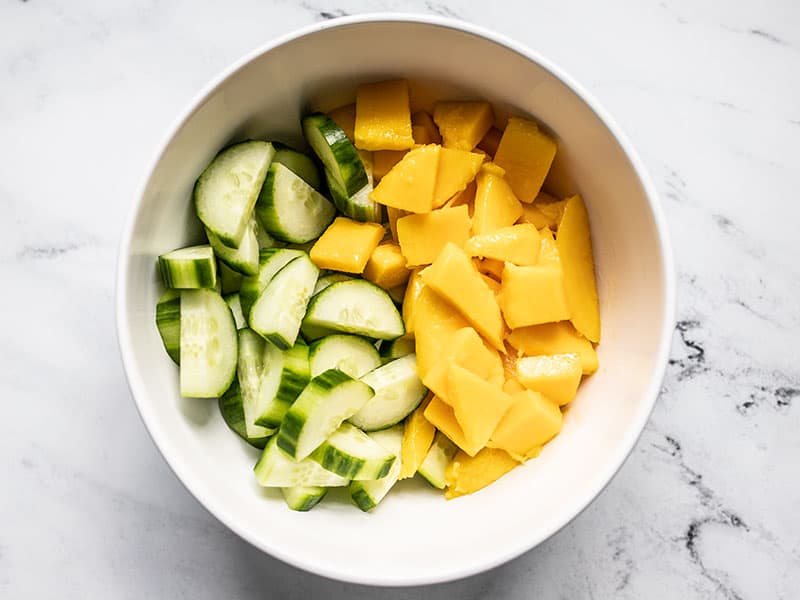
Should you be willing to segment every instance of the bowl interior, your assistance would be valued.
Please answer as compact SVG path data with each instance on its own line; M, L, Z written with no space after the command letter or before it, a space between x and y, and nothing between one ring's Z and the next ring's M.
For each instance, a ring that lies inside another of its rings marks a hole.
M616 136L574 89L520 52L459 25L402 20L355 22L316 28L253 57L218 83L194 106L166 144L149 177L122 247L119 280L119 329L125 365L140 412L158 447L186 486L217 517L255 545L295 565L331 577L373 584L408 584L441 581L471 574L502 562L537 544L575 516L605 485L627 455L646 421L660 381L667 335L671 328L671 286L664 240L642 181ZM157 254L197 241L201 232L190 202L193 181L218 150L232 141L252 137L302 144L298 118L309 108L326 110L352 100L357 83L391 77L411 78L415 107L428 108L433 99L490 99L500 114L514 113L534 116L554 133L559 143L557 172L571 174L553 183L563 192L580 190L590 211L600 292L603 327L599 372L587 381L567 413L562 433L538 457L479 493L450 502L419 481L402 482L371 515L349 506L344 494L335 494L308 514L292 513L277 494L259 489L250 471L258 455L225 427L214 401L180 399L176 368L164 353L154 323L154 307L161 290L154 266Z

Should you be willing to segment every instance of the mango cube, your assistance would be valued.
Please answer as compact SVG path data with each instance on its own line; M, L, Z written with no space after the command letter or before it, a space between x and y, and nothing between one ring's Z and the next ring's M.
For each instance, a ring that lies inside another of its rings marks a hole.
M370 151L387 150L401 150L413 148L415 144L412 134L408 84L406 80L393 80L359 85L357 92L355 124L355 144L357 148Z
M464 190L467 186L476 176L484 159L482 155L467 151L444 147L440 153L436 185L434 193L434 207L437 208L443 205L455 194Z
M529 224L521 224L498 229L492 232L474 236L468 240L464 246L465 251L472 256L493 259L499 261L507 261L519 266L536 265L540 247L540 234L534 226Z
M506 322L511 329L515 328L569 319L570 315L564 292L564 276L561 268L553 265L539 265L518 267L510 263L506 263L502 278L502 288L499 297L499 302Z
M397 232L397 220L402 217L411 214L406 211L392 207L386 207L386 212L391 235L393 240L399 243L399 238Z
M501 170L490 163L483 166L476 179L477 183L473 224L473 233L477 235L491 232L514 224L522 214L522 206L504 177Z
M372 153L373 177L375 181L379 181L404 157L407 152L406 150L380 150Z
M498 282L502 279L502 274L506 264L502 261L488 258L485 259L473 258L473 263L480 273L484 274L492 278Z
M454 334L459 330L469 325L462 315L449 303L427 285L423 286L413 306L413 329L416 343L417 369L419 376L424 379L429 371L439 360L448 347ZM422 278L427 269L421 272Z
M411 415L406 421L401 448L401 469L399 478L404 479L412 477L424 460L433 442L436 429L424 416L424 412L433 397L431 393Z
M491 158L495 155L503 134L503 132L495 127L491 127L479 143L478 148L486 152Z
M406 261L397 243L387 242L378 245L374 250L367 263L363 273L364 278L384 289L388 290L405 284L411 274L406 265Z
M414 315L415 305L424 285L424 283L419 274L422 268L412 270L406 286L402 302L402 317L405 324L407 335L413 335L414 331Z
M482 448L469 445L460 426L455 418L455 414L451 406L435 395L424 412L425 418L456 445L468 455L473 456L479 452Z
M443 145L448 148L454 148L469 151L475 148L492 126L494 121L494 116L490 103L481 101L463 102L436 102L433 118L443 139Z
M537 263L540 265L550 265L560 267L561 263L560 254L556 242L555 237L551 229L547 228L543 228L539 230L540 236L540 246Z
M474 214L474 201L477 187L475 181L471 181L463 191L457 193L446 202L443 207L449 208L463 205L467 206L470 218L472 218Z
M542 187L556 153L556 142L539 130L535 122L520 118L510 118L493 160L506 171L506 178L518 199L527 203L533 202Z
M567 354L545 355L520 358L517 363L517 378L525 387L540 393L549 400L561 406L573 401L582 377L582 372L580 356L576 353Z
M369 196L374 202L415 213L427 213L433 209L434 194L438 168L440 145L428 145L416 148L408 152L381 180Z
M355 104L347 104L349 105L342 106L329 112L328 117L332 119L345 133L352 143L355 138L354 132L355 130L355 122L356 108Z
M446 470L446 479L447 489L444 496L450 499L473 493L489 485L521 464L502 449L484 448L473 457L462 451L456 454Z
M495 448L500 448L508 452L511 456L520 460L525 460L531 451L535 451L554 437L560 432L562 424L562 414L558 406L540 394L531 390L525 390L512 395L512 404L495 429L491 437L490 445Z
M396 225L401 250L409 266L427 265L433 262L447 243L453 243L458 246L462 246L468 239L471 225L466 205L453 208L444 208L423 214L412 214L399 218Z
M469 369L479 377L498 385L502 385L505 375L502 361L498 352L486 345L478 333L472 327L465 327L455 332L441 354L438 361L432 365L422 380L426 387L442 398L447 395L447 369L450 362Z
M424 111L420 111L412 114L412 132L415 128L426 131L424 135L420 133L420 139L428 139L424 142L418 140L416 134L414 136L415 141L420 144L427 144L431 143L442 144L442 138L439 131L430 114Z
M363 223L344 217L337 217L310 249L310 258L320 269L328 269L357 274L362 273L371 255L385 234L384 227L376 223Z
M519 352L526 356L532 356L575 353L580 357L582 373L588 375L596 372L600 364L595 350L591 343L576 330L568 320L556 323L552 323L515 329L511 331L507 338L508 343Z

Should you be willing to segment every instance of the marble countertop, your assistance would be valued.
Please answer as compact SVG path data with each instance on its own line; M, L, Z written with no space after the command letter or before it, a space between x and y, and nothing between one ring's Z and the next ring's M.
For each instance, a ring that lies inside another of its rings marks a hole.
M797 246L800 128L800 5L792 0L728 3L685 0L503 2L490 7L480 1L254 0L210 2L8 0L0 5L0 198L4 234L0 240L0 278L7 292L0 296L0 388L5 409L0 428L0 598L140 598L656 598L796 599L800 594L800 371L795 345L800 337L800 253ZM454 583L426 588L383 590L329 581L291 568L247 545L207 513L172 475L145 432L126 387L115 338L113 292L118 238L136 186L164 131L200 86L234 59L276 35L311 22L347 14L384 9L435 13L489 26L539 50L584 83L614 115L639 149L660 191L672 233L679 272L679 320L663 391L648 427L625 466L603 494L580 517L540 547L493 571Z

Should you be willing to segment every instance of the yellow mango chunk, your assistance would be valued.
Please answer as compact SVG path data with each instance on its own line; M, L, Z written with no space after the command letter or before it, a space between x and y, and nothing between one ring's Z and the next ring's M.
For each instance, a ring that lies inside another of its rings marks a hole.
M347 104L349 105L342 106L329 112L328 115L345 133L352 143L355 138L354 132L355 128L355 122L356 108L355 104Z
M512 396L512 404L501 420L492 434L490 443L492 447L505 450L513 457L523 460L533 451L537 449L549 441L560 432L562 424L562 414L558 406L537 392L530 390L525 390Z
M409 266L427 265L433 262L447 243L452 243L461 246L468 240L471 223L466 205L453 208L444 208L424 214L410 214L397 220L397 232L401 250Z
M443 139L443 145L448 148L454 148L469 151L476 147L492 126L494 117L491 105L487 102L464 102L451 101L447 102L436 102L433 118Z
M468 240L464 246L464 250L472 256L510 262L519 266L536 264L540 248L540 235L535 226L528 224L522 224L498 229L489 233L474 236Z
M436 185L434 193L434 209L444 205L452 196L464 190L477 174L484 159L482 155L467 151L449 148L441 148L440 153Z
M532 356L575 353L579 355L583 374L588 375L596 372L600 364L595 350L591 343L576 330L568 320L556 323L552 323L515 329L511 331L507 338L508 343L522 354L526 356Z
M493 278L488 275L481 273L481 276L495 295L499 294L501 290L501 286L500 282Z
M517 379L512 378L504 381L503 387L503 391L513 396L515 394L526 389Z
M442 398L447 395L447 373L448 365L452 362L460 366L467 368L479 377L498 385L502 385L505 375L502 361L498 352L487 346L476 331L470 327L465 327L455 332L441 354L438 361L432 365L422 380L426 387Z
M474 214L474 202L477 187L475 181L471 181L463 191L457 193L442 206L447 208L465 205L467 206L470 218L472 218Z
M401 464L400 479L410 478L415 474L425 458L433 442L436 430L434 426L424 417L424 412L434 395L430 394L407 420L405 424L400 456Z
M479 143L478 148L486 152L491 158L495 155L501 139L503 132L495 127L491 127Z
M548 227L553 230L557 230L564 213L567 201L565 200L544 201L540 199L547 195L540 193L537 197L536 205L541 213L546 217ZM553 198L548 196L546 197Z
M392 287L386 290L390 297L397 304L401 304L405 296L406 287L405 283L397 286ZM412 335L407 337L413 337Z
M447 489L444 496L450 499L473 493L489 485L521 464L502 449L485 448L473 457L464 452L458 452L446 469L446 479Z
M434 396L424 413L425 418L456 445L468 455L473 456L479 452L481 448L471 446L467 443L463 432L455 417L455 413L451 407L439 397Z
M364 278L384 289L388 290L405 284L411 274L406 265L406 261L398 244L390 242L380 244L375 248L366 265L363 272Z
M504 324L497 301L492 291L483 280L467 255L456 245L448 242L432 265L422 272L422 277L426 285L430 287L453 305L488 342L493 347L502 352L506 349L503 344Z
M489 258L483 259L473 258L473 263L480 273L490 276L498 282L502 279L502 274L505 267L505 262Z
M404 157L407 152L406 150L380 150L372 153L373 173L373 177L375 181L379 181Z
M582 376L581 360L577 353L570 353L566 354L547 355L524 357L517 361L517 379L527 388L540 393L549 400L561 406L569 403L574 399Z
M492 164L487 164L478 172L473 225L473 233L477 235L487 233L514 224L522 214L522 206L505 179L502 175L502 171L495 168Z
M441 398L453 408L456 419L464 433L467 444L472 447L484 447L500 421L512 403L512 397L502 391L502 383L489 382L450 360L447 369L447 394Z
M402 302L402 317L405 324L406 331L406 335L413 335L414 331L414 317L415 305L424 285L422 279L419 274L422 268L418 268L411 271Z
M412 136L414 140L416 145L424 145L429 144L436 143L431 137L428 131L425 127L418 125L414 125L412 120Z
M398 219L411 213L409 213L406 211L392 207L386 207L386 212L391 234L393 240L399 243L399 238L397 232L397 228L396 224Z
M416 213L426 213L432 211L438 165L440 146L436 145L429 145L416 148L408 152L381 180L368 197L374 201L380 204Z
M357 274L362 273L371 255L383 237L385 232L384 227L376 223L363 223L344 217L337 217L310 249L310 258L320 269L328 269Z
M533 202L540 190L555 156L556 150L556 142L541 131L533 121L519 118L510 118L495 155L494 161L506 171L506 178L518 199L527 203Z
M437 127L430 114L424 111L419 111L412 114L412 131L416 126L416 128L425 130L424 138L429 141L423 142L418 140L415 134L414 138L417 143L429 143L442 144L442 138ZM422 139L423 135L420 135L420 139Z
M408 84L406 80L393 80L359 85L357 89L355 127L355 144L357 148L371 151L386 150L401 150L413 148L415 144L412 134Z
M442 354L446 351L455 332L469 325L457 310L427 285L423 286L413 306L413 329L416 342L417 370L420 378L425 378L432 366L438 362ZM422 279L427 269L420 274Z
M564 291L564 277L561 267L553 265L540 265L519 267L507 262L502 277L502 288L498 299L506 322L511 329L568 319L570 315Z
M571 315L570 319L577 330L594 343L600 342L601 331L598 298L595 277L589 221L585 205L580 196L574 196L567 200L559 226L556 242L564 275L564 290Z
M560 256L552 230L548 228L543 228L539 230L540 236L540 247L537 261L539 265L551 265L560 267L561 263Z

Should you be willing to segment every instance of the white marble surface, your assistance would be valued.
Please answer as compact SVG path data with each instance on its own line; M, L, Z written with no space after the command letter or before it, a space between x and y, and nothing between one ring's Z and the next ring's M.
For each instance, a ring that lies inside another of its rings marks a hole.
M800 370L795 346L800 335L800 253L797 248L800 127L800 5L793 0L730 3L687 0L502 2L322 0L149 1L7 0L0 5L0 195L3 231L0 241L0 355L3 416L0 421L0 595L4 598L181 598L749 598L800 598ZM172 475L144 431L125 383L114 334L113 289L117 239L143 170L163 132L200 86L235 58L280 33L310 22L344 14L397 9L445 14L497 29L539 50L580 79L617 118L641 152L661 192L673 236L680 276L679 325L661 399L633 455L603 495L569 526L540 547L498 569L469 579L427 589L379 590L329 581L292 569L248 546L207 514Z

